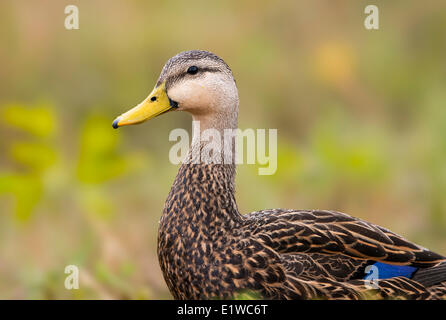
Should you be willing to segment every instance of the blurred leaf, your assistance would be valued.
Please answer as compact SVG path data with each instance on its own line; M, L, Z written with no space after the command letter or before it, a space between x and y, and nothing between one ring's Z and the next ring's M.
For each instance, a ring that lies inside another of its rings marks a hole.
M242 290L234 296L234 300L257 300L262 299L262 296L260 294L253 291L247 290Z
M110 119L99 116L90 116L86 121L82 130L81 135L80 157L78 162L77 175L80 181L87 183L102 183L118 176L125 172L127 168L127 163L125 157L117 155L117 146L119 137L114 130L111 130Z
M10 149L10 153L12 157L19 163L27 166L39 171L45 169L54 164L57 157L56 150L55 150L47 145L39 143L23 142L14 142Z
M282 181L285 180L298 181L302 175L305 169L305 160L303 155L299 151L296 147L282 140L278 146L277 157L277 165L278 169L276 174L272 177Z
M3 106L0 115L0 119L10 126L13 126L40 137L46 137L52 135L56 130L56 122L54 113L50 107L46 106L42 106L30 108L14 104Z
M13 195L15 199L15 213L14 217L16 221L21 223L27 221L30 217L42 194L42 185L40 180L38 177L31 175L22 175L10 173L0 173L0 193L9 193Z

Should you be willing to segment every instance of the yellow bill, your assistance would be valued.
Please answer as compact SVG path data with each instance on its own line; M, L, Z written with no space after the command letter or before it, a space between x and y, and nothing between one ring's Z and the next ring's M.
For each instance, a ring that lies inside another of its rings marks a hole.
M153 118L169 110L174 107L168 97L165 87L165 81L162 84L155 88L145 100L135 107L123 114L116 118L113 122L113 128L117 129L119 127L127 125L137 124Z

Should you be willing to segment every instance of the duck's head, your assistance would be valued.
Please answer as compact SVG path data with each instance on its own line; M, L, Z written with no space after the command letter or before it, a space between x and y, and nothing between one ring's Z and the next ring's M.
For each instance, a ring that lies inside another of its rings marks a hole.
M112 127L117 128L121 126L141 123L169 111L186 111L192 114L195 120L206 122L210 127L217 122L231 122L223 126L232 128L237 120L238 104L238 94L236 86L231 70L223 60L214 54L206 51L193 50L180 53L167 61L153 90L145 100L135 107L115 119Z

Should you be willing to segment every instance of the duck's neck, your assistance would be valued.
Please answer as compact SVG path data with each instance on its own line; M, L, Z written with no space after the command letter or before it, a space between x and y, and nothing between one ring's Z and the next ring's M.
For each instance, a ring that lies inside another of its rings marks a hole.
M235 190L234 182L236 173L234 141L224 143L223 139L226 129L237 129L237 112L225 116L226 121L212 122L203 117L194 116L193 136L190 157L186 159L180 168L165 205L163 218L174 219L190 225L208 228L219 227L230 227L235 223L240 222L242 218L238 210L234 196ZM209 140L203 138L209 128L220 134L222 150L221 154L217 149L212 149L210 159L208 158L209 150ZM224 153L232 153L232 157L225 158ZM199 126L196 125L199 120Z

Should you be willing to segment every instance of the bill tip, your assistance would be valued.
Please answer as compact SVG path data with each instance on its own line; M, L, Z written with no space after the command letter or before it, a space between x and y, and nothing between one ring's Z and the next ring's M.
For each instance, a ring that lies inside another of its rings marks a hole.
M120 119L118 116L118 118L114 120L112 125L114 129L116 129L120 126L118 124Z

